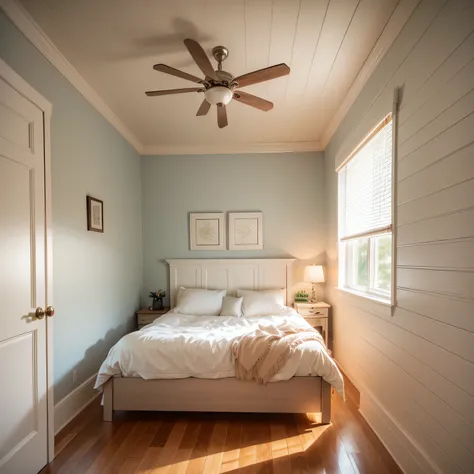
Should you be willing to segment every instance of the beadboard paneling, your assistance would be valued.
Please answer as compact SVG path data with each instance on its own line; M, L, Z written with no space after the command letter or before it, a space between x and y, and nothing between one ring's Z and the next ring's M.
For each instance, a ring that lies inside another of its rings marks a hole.
M401 245L418 243L433 242L444 240L474 237L474 209L470 209L443 215L441 216L399 226L398 229L398 244Z
M463 300L456 298L447 298L443 296L429 293L425 293L409 289L403 289L399 288L397 291L397 304L398 308L403 308L414 313L417 313L452 326L462 329L470 333L474 333L474 301L470 300ZM440 335L444 335L443 330Z
M402 287L444 295L456 296L461 298L470 299L474 299L474 272L468 271L420 269L399 267L397 273L398 285Z
M473 250L474 242L473 238L468 240L430 243L423 245L403 246L398 248L398 258L397 262L399 266L431 267L470 270L474 272L474 254Z
M474 152L474 145L472 144L463 148L457 152L425 169L422 173L417 173L398 183L398 188L399 194L397 203L402 204L415 200L433 193L439 192L446 188L470 179L474 178L474 163L472 159Z
M422 146L399 162L398 167L398 180L401 181L411 175L421 171L440 160L447 157L466 146L474 142L474 138L471 132L474 128L474 114L472 113L456 123L446 124L444 131Z
M332 289L337 286L337 219L329 218L327 298L333 306L334 355L361 391L361 411L407 474L430 473L474 473L474 335L474 3L467 0L436 1L424 0L418 6L403 30L354 103L326 150L328 217L337 214L337 175L333 170L378 120L389 112L394 88L401 87L398 138L397 241L397 303L394 309Z
M422 198L399 205L398 212L398 224L403 225L412 223L459 211L469 210L467 209L474 207L474 178L468 178L468 180L461 183L440 189Z

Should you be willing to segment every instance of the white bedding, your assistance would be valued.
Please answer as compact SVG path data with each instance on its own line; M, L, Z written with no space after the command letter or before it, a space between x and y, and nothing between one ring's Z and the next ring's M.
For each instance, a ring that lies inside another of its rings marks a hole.
M233 341L244 333L257 329L259 325L277 327L289 324L299 327L310 327L308 323L290 307L278 315L243 318L216 316L202 316L188 315L170 312L140 330L124 336L111 350L100 368L95 387L100 388L111 376L120 375L126 377L141 377L145 379L174 379L191 377L213 379L231 377L236 377L230 349ZM318 342L311 341L301 344L280 371L272 378L272 382L287 380L294 376L321 376L343 396L343 379L336 365L328 353L322 339Z

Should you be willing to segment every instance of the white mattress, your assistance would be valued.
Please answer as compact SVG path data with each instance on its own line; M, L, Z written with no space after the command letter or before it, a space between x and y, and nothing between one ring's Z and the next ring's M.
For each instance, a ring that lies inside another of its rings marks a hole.
M174 379L191 377L212 379L235 377L235 371L231 354L231 344L238 337L261 326L279 326L290 324L299 327L310 327L308 323L289 307L284 313L272 316L260 316L245 318L188 315L170 312L162 316L140 330L124 336L110 351L100 370L94 387L99 389L111 376L138 377L145 379ZM320 376L329 383L342 395L343 391L343 379L335 363L329 355L322 339L318 341L308 341L298 346L295 352L271 381L275 382L289 379L294 376Z

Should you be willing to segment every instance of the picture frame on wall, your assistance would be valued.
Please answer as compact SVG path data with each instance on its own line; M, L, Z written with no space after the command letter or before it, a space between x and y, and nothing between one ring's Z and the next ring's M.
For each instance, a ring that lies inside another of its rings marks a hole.
M190 250L226 250L225 219L225 215L221 212L215 213L189 213L189 228Z
M103 201L99 199L90 196L86 196L87 222L87 230L90 231L102 233L104 232L103 207Z
M259 250L263 249L263 212L238 212L236 213L229 213L229 250Z

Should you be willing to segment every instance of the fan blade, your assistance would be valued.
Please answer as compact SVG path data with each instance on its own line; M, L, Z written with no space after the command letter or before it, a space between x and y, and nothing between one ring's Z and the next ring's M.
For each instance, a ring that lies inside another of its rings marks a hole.
M223 128L227 126L228 124L227 118L226 107L225 105L217 105L217 112L218 124L219 128Z
M145 92L146 95L150 97L155 96L159 96L176 94L193 92L204 91L204 89L200 88L185 88L181 89L162 90L158 91L149 91Z
M173 76L183 78L183 79L198 83L203 83L203 79L198 78L198 77L179 70L171 67L164 64L157 64L152 67L157 71L162 72Z
M271 110L275 105L271 102L261 98L244 92L239 90L239 91L235 92L233 96L234 99L242 103L258 109L263 111L267 111Z
M184 43L192 57L197 65L206 76L211 78L217 81L218 79L213 68L211 63L208 57L203 49L199 43L194 40L190 39L185 39Z
M198 110L197 114L195 115L200 116L208 115L206 114L209 112L211 105L205 98Z
M238 77L233 81L238 82L240 88L281 77L290 74L290 68L286 64L282 63L277 65L248 73L244 75Z

